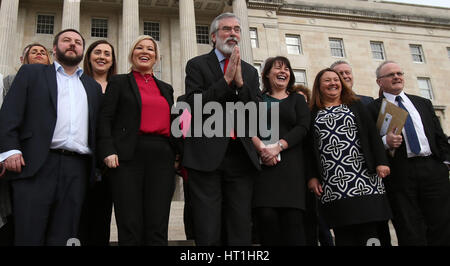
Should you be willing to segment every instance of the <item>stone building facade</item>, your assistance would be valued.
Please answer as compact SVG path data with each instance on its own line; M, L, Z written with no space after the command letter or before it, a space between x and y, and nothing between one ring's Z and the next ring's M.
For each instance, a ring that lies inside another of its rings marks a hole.
M450 91L447 87L450 70L450 9L384 2L380 0L224 0L1 0L0 17L0 50L4 52L0 58L0 73L5 75L15 72L20 66L19 58L24 46L32 42L39 42L51 49L54 34L64 28L76 28L83 34L88 45L98 39L106 39L115 46L120 73L128 72L129 65L126 59L130 44L137 36L146 33L156 37L161 47L162 62L156 68L156 74L165 81L172 84L178 97L184 90L184 66L190 58L210 51L208 32L210 23L214 17L225 11L234 12L240 17L243 28L241 48L242 57L260 70L265 59L270 56L283 55L289 58L295 71L297 81L312 87L316 73L337 60L346 60L352 64L355 78L355 89L357 93L377 97L378 87L375 81L375 68L385 59L397 61L403 68L406 76L406 92L431 98L446 134L450 134L450 117L448 107L450 100Z

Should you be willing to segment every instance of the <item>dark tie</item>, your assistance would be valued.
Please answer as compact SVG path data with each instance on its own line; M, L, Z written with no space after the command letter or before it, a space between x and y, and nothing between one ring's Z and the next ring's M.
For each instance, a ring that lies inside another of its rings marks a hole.
M229 61L229 58L226 58L224 63L224 67L223 72L225 75Z
M421 149L420 146L419 140L410 114L408 113L407 119L405 123L405 131L406 133L409 146L412 152L417 155L419 154ZM396 99L397 102L399 107L407 111L407 110L404 105L403 105L401 96L397 96Z

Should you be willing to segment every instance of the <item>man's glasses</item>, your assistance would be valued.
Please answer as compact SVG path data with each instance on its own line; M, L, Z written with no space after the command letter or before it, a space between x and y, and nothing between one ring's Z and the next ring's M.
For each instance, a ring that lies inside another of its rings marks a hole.
M231 33L232 30L234 30L234 32L239 33L241 32L241 28L238 26L231 27L229 26L225 26L219 29L220 30L221 30L225 32L226 33Z
M405 72L393 72L385 75L383 75L378 78L384 78L386 77L390 78L394 78L396 74L399 77L403 77L404 73Z

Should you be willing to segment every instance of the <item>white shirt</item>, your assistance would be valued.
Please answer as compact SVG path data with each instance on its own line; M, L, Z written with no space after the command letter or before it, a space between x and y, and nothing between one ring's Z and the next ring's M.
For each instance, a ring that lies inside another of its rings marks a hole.
M428 156L432 154L428 140L426 136L421 118L419 113L413 104L403 91L400 94L396 95L385 92L382 92L387 100L388 101L398 106L398 102L395 100L398 95L402 98L402 102L412 119L419 141L421 149L420 153L417 155L412 152L411 151L404 127L402 131L407 151L407 158L418 156ZM386 136L383 136L383 142L386 149L390 148L386 141Z
M82 154L91 154L88 144L88 132L89 128L88 105L86 92L80 78L83 72L82 68L78 68L75 73L69 76L61 65L55 61L54 63L56 71L57 85L57 119L50 147L50 149L64 149L76 152ZM21 154L20 150L11 150L0 154L0 162L15 154Z

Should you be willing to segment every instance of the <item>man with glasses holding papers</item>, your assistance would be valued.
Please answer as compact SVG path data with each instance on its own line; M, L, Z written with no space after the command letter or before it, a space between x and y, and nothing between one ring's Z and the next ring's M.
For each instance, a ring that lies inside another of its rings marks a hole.
M382 137L386 150L395 149L394 155L389 157L391 168L391 177L384 179L387 192L393 213L393 222L400 245L450 245L450 185L448 171L448 164L450 160L450 148L430 100L417 96L404 93L404 73L399 65L392 61L385 61L376 69L377 83L382 91L382 96L369 105L373 118L377 119L383 98L408 112L407 118L401 134L396 135L391 131Z

